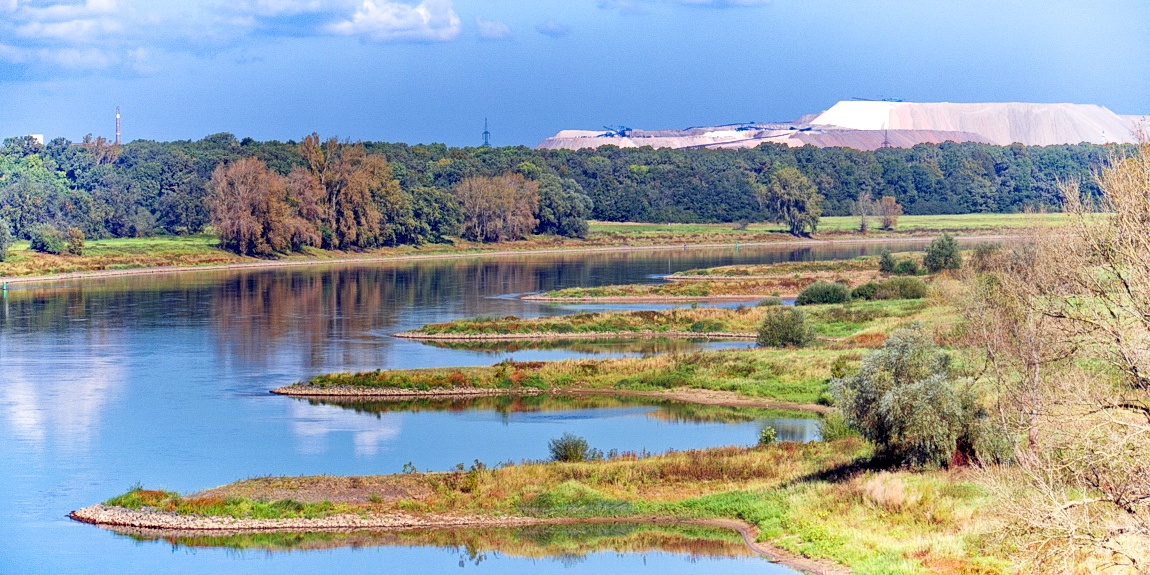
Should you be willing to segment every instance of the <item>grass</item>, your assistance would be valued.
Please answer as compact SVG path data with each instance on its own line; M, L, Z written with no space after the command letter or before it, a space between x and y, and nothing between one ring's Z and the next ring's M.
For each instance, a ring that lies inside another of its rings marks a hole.
M51 275L74 272L113 270L150 267L221 265L255 260L218 249L216 237L208 235L189 236L166 236L143 238L124 238L86 241L83 256L42 254L29 249L29 242L25 241L14 244L5 260L0 263L0 277Z
M855 437L834 442L805 444L787 443L751 448L733 447L677 452L642 459L627 454L601 461L574 463L532 463L491 469L480 466L452 472L364 478L381 485L389 481L419 485L419 497L376 499L365 494L358 500L333 504L299 497L301 501L360 514L464 514L491 517L525 516L548 519L599 518L737 519L759 527L760 539L802 555L839 562L860 574L901 573L988 574L1005 572L1006 563L980 537L994 524L986 512L995 502L960 473L869 470L870 449ZM247 509L266 505L260 493L280 493L286 480L302 494L325 497L323 486L346 479L321 477L251 479L213 490L218 498L235 501L234 506ZM730 541L730 537L690 532L684 535ZM139 498L140 489L108 502ZM193 505L176 503L176 511L198 509ZM221 514L216 506L200 506L208 514ZM164 494L157 499L167 502L177 496Z
M620 334L713 333L752 333L762 320L763 308L741 307L735 310L719 308L682 308L663 311L639 311L591 313L523 319L512 316L500 318L480 317L424 326L410 333L418 335L489 336L543 334L595 336L605 334Z
M670 334L739 334L753 337L769 308L761 306L740 306L736 308L679 308L662 311L653 310L591 313L523 319L513 316L499 318L485 317L455 320L450 322L426 325L405 335L414 336L451 336L496 339L501 336L585 336L592 339L606 335L630 334L656 336ZM887 300L883 301L858 301L843 305L804 306L818 335L834 338L848 337L864 330L889 328L892 319L901 324L924 311L928 304L923 300Z
M494 244L479 244L458 240L453 244L432 244L379 249L353 253L310 248L303 254L282 255L281 260L322 260L353 257L395 257L419 255L474 254L496 250L520 251L694 244L775 242L796 240L779 226L771 224L753 224L738 230L734 224L659 224L590 222L590 235L585 240L549 236L531 236L524 240ZM0 277L41 276L65 273L177 266L207 266L260 261L254 258L242 257L219 249L217 239L208 233L194 236L168 236L87 240L83 256L41 254L28 249L28 242L18 242L11 248L8 259L0 264ZM895 232L872 232L864 236L853 231L857 225L857 217L828 217L821 220L819 238L839 239L942 233L984 233L1061 223L1061 214L968 214L949 216L902 216Z
M868 236L880 236L902 233L950 233L985 232L1062 224L1062 214L1003 214L977 213L979 214L901 216L894 231L883 231L873 227ZM670 239L678 237L705 237L717 241L762 241L767 238L785 234L784 225L753 223L739 230L735 224L681 224L590 222L591 235L612 235L637 239ZM819 224L819 235L858 235L858 217L845 216L821 217Z
M155 490L146 490L141 487L135 487L126 493L105 501L106 505L138 510L146 509L183 515L217 516L250 519L273 519L318 518L351 512L354 510L346 505L335 505L328 501L305 503L289 499L270 501L262 501L239 497L184 497L174 492Z

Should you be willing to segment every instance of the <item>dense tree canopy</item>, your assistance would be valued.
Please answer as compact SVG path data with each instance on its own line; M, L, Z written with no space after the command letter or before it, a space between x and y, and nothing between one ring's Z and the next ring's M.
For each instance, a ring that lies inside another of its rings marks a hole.
M770 144L747 150L708 150L622 149L611 146L590 150L534 150L524 147L476 148L378 143L351 144L309 136L302 142L260 142L219 133L197 141L136 141L119 147L97 137L75 145L61 138L42 145L28 138L9 138L0 148L0 218L9 222L14 236L27 239L39 225L49 223L58 229L78 228L89 238L198 233L208 224L208 184L219 165L250 157L263 161L270 172L286 178L301 218L320 222L323 245L348 248L439 240L456 233L463 213L447 199L464 179L518 174L540 185L539 230L579 235L581 227L563 219L562 212L578 220L589 210L589 218L612 221L683 222L761 221L769 217L756 194L789 168L801 174L821 197L822 215L850 215L861 193L876 198L892 197L907 214L1010 212L1061 206L1059 182L1078 181L1087 194L1098 195L1092 173L1110 157L1130 150L1092 145L1036 147L946 143L866 152L842 148L791 148Z

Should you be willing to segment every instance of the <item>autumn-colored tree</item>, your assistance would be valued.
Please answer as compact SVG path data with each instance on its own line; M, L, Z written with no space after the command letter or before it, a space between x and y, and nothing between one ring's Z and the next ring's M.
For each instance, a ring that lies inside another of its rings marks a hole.
M382 155L368 153L362 144L340 143L335 137L321 142L319 136L313 133L305 138L299 148L306 167L293 171L289 178L293 196L301 199L300 212L320 230L323 247L330 249L350 249L402 243L414 240L415 224L410 197L402 191L389 163Z
M888 230L893 230L897 225L898 219L903 213L903 208L894 197L888 196L884 196L876 203L877 212L881 219L881 228Z
M209 187L208 201L212 223L225 249L244 255L270 256L274 253L301 249L305 245L314 245L319 239L311 225L298 215L298 211L288 194L287 180L269 170L263 162L253 157L218 166L214 172Z
M522 239L535 228L538 222L535 217L539 203L539 184L528 180L519 174L506 174L496 177L472 177L464 180L453 189L463 209L462 237L473 241L494 242Z

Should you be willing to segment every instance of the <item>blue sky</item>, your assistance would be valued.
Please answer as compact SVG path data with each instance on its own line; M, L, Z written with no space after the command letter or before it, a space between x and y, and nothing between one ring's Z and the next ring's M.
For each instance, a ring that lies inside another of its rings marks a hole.
M0 0L0 135L39 133L78 140L88 133L112 136L114 107L122 106L126 139L194 139L221 131L262 139L297 139L310 132L367 140L478 144L484 117L490 118L494 144L533 144L560 129L622 124L650 129L745 121L789 120L851 97L895 97L910 101L1020 101L1097 103L1123 114L1150 114L1150 3L1140 0L531 0Z

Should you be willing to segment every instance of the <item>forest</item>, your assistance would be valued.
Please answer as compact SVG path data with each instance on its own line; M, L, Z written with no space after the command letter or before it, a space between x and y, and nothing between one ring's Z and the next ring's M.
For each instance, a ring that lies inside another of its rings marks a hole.
M579 235L581 216L604 221L663 222L752 222L769 220L763 194L781 174L799 173L816 188L822 215L851 215L859 198L894 197L907 215L1058 210L1060 182L1078 182L1087 194L1098 194L1093 175L1111 157L1130 153L1125 148L1084 144L1042 147L947 143L867 152L841 148L791 148L770 144L747 150L712 150L622 149L610 146L592 150L534 150L523 146L454 148L439 144L421 145L369 142L353 144L332 139L322 143L355 152L380 182L369 186L374 204L366 215L388 225L370 236L349 243L334 227L334 215L317 213L298 237L313 243L348 248L440 241L444 236L469 233L475 238L498 240L503 236L482 227L476 205L464 206L463 188L475 190L478 177L489 184L500 178L518 178L519 189L535 197L512 235L534 232ZM313 160L306 157L307 142L316 150L319 139L313 135L299 142L259 141L223 133L195 141L136 141L120 146L89 137L79 144L58 138L42 145L29 138L8 138L0 149L0 219L7 222L14 237L27 239L44 223L60 230L78 229L88 238L195 234L211 225L211 185L218 169L252 157L285 182L324 179ZM299 203L290 193L284 201Z

